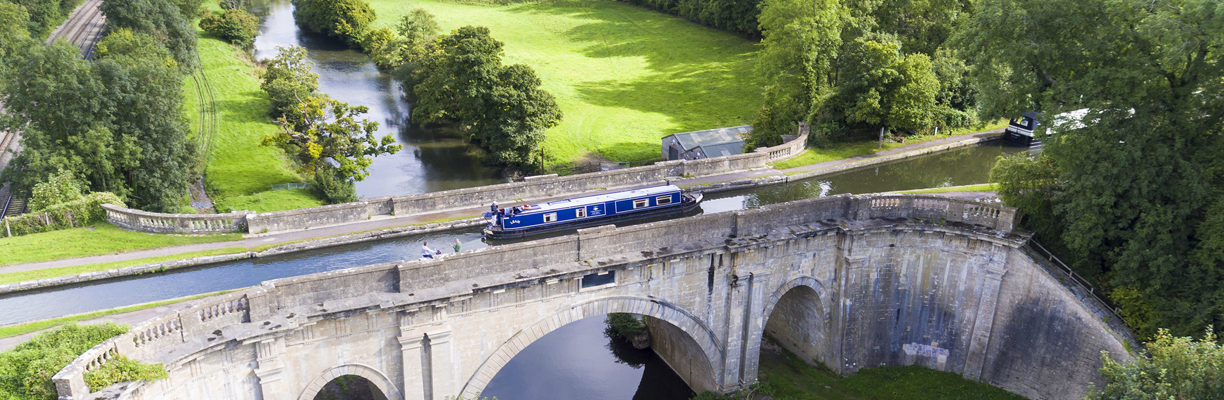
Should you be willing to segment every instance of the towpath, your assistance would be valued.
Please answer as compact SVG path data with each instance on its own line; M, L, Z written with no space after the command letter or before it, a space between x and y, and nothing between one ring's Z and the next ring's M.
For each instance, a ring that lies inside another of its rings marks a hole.
M427 223L440 220L480 215L487 209L485 205L473 205L473 207L453 211L400 217L382 216L361 222L270 234L251 234L238 241L185 245L115 254L22 264L0 267L0 273L7 273L134 260L203 251L240 247L250 248L339 236L375 230ZM961 142L979 140L983 137L997 135L1002 130L992 130L908 145L877 153L782 170L767 168L672 181L671 183L682 187L751 179L769 176L783 176L798 173L819 175L823 170L832 173L841 171L841 167L874 159Z

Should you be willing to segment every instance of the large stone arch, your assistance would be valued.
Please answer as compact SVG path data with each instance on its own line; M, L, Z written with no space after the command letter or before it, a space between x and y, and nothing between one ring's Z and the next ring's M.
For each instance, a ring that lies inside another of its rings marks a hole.
M464 385L460 393L461 398L476 398L490 381L508 361L529 345L545 335L565 325L588 317L611 313L628 313L648 316L670 323L684 332L700 346L711 371L718 371L724 357L724 349L720 346L716 336L712 330L693 314L661 299L630 296L609 296L571 305L518 331L485 359ZM717 382L717 372L714 376L707 377L713 382Z
M749 352L745 355L749 364L756 365L756 361L760 356L760 344L774 310L782 299L796 289L803 290L810 290L818 308L817 312L824 315L827 311L824 306L825 289L822 283L814 277L808 276L800 276L784 283L774 290L770 297L766 300L759 316L753 320L757 321L750 329L747 345ZM827 364L827 360L821 360Z
M341 376L350 375L359 376L371 382L390 400L405 400L396 385L383 373L371 367L360 364L347 364L328 369L314 378L302 391L297 400L312 400L327 383Z

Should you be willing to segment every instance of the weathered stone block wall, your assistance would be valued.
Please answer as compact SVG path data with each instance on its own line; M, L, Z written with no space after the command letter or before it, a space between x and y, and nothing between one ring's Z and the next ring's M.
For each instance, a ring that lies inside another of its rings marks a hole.
M705 359L701 348L687 333L671 324L653 317L645 316L643 320L649 330L651 337L651 349L696 393L718 390L718 385L712 381L714 374L709 361Z

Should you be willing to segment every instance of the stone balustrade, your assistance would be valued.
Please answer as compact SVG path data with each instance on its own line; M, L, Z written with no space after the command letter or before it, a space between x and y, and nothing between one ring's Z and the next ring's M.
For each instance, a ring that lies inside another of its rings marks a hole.
M361 200L357 202L259 214L244 212L214 215L170 214L153 213L104 205L110 223L131 230L161 233L206 233L229 232L270 233L364 221L377 216L403 216L452 211L486 205L494 201L506 203L564 197L599 191L629 188L663 183L679 178L712 175L764 167L769 163L796 156L805 148L809 132L807 124L801 124L799 136L779 146L758 149L751 153L694 160L665 161L646 166L566 176L549 175L529 178L524 181L406 196L382 197Z
M160 233L216 233L247 232L247 212L242 211L225 214L163 214L125 208L109 204L101 205L106 213L108 222L123 228L136 231Z

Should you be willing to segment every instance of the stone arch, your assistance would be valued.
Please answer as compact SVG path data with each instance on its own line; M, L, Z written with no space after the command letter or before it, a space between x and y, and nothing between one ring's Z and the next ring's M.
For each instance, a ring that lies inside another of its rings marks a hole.
M745 356L748 363L755 366L760 356L760 344L774 310L786 295L796 289L803 290L810 290L818 309L818 313L825 314L824 304L822 299L826 292L821 281L809 276L801 276L784 283L777 288L765 302L760 314L755 319L756 323L751 326L749 337L746 347L750 351ZM756 371L751 371L754 375Z
M327 383L339 377L347 375L359 376L371 382L390 400L404 400L397 387L386 375L371 367L360 364L347 364L328 369L314 378L298 396L298 400L312 400Z
M707 377L717 384L717 372L724 358L724 350L720 345L713 331L694 315L674 305L660 299L631 296L612 296L591 300L566 307L551 315L521 329L486 358L464 385L460 393L461 398L476 398L505 364L523 349L545 335L567 324L592 316L613 313L628 313L649 316L669 323L686 333L700 346L714 376Z

